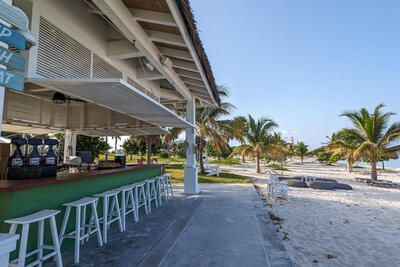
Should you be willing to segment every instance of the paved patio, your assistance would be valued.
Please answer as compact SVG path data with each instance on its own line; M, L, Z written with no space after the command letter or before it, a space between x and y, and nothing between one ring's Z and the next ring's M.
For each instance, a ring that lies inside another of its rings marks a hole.
M154 208L149 216L140 213L140 223L133 223L133 218L128 217L127 230L120 234L115 224L110 230L108 243L103 248L97 247L96 237L81 247L81 262L79 266L220 266L293 266L291 261L266 213L264 206L251 184L200 184L201 194L189 196L183 194L183 185L176 185L175 198L159 208ZM64 266L73 266L73 249L63 254ZM54 265L51 263L46 266Z

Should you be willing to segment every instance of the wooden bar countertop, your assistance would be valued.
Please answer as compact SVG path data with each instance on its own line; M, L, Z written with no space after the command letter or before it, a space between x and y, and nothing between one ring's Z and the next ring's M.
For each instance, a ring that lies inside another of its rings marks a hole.
M90 171L86 173L73 174L60 177L49 177L36 179L22 180L0 180L0 192L11 192L15 191L28 189L56 184L72 182L82 180L117 174L136 171L149 169L163 167L167 164L143 164L141 165L130 165L124 168L111 169L105 170L96 170Z

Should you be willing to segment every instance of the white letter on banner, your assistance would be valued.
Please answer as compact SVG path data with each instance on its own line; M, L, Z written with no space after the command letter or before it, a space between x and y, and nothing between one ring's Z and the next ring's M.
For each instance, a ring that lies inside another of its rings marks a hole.
M6 75L5 83L6 85L9 81L9 80L15 75L10 73L5 73Z
M2 28L0 32L0 37L6 36L7 37L11 36L12 33L11 30L7 29L9 28L4 28L3 26L3 30Z
M12 53L6 50L4 51L2 51L4 52L0 54L0 61L2 61L6 63L8 63L11 58L13 54ZM8 52L8 56L7 53Z

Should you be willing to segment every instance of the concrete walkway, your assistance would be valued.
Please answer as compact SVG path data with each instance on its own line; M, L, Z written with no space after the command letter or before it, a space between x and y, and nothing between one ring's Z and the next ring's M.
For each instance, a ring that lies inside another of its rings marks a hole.
M141 214L140 222L136 224L129 220L126 232L120 234L115 226L110 229L109 242L102 248L97 248L95 237L81 248L81 266L245 266L293 266L265 211L264 206L251 184L202 184L199 188L203 191L198 195L190 196L182 195L182 185L176 185L176 197L159 208L154 208L149 216ZM63 254L64 266L73 266L73 249Z

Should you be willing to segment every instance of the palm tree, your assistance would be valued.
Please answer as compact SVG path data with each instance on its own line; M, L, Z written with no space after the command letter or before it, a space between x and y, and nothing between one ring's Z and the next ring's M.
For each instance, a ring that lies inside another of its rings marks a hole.
M295 145L295 150L298 156L299 155L301 158L301 163L305 162L304 161L304 157L308 152L308 146L303 142L297 142L296 147Z
M170 156L171 144L178 138L179 134L183 132L185 130L182 128L178 128L172 127L174 128L169 128L168 131L169 133L164 134L162 138L162 144L165 145L166 145L168 153L168 158L170 158Z
M152 145L156 144L160 144L160 136L158 135L144 135L140 136L131 136L131 140L132 142L136 142L138 145L142 142L145 142L146 144L146 163L149 164L150 164L151 158Z
M391 112L385 113L382 110L385 104L378 104L372 114L370 114L367 109L363 108L358 111L347 111L339 115L349 118L353 125L352 128L343 129L343 135L357 147L353 154L354 158L357 159L364 155L371 165L371 181L377 181L377 174L376 165L378 160L387 155L394 153L398 153L400 150L400 145L392 145L400 139L400 122L393 123L390 127L387 127L391 116L395 114Z
M205 174L205 170L202 155L203 155L204 145L208 139L213 149L217 152L221 152L223 148L227 148L227 143L228 139L223 130L224 126L224 122L219 119L222 117L230 114L230 112L234 107L233 105L227 102L223 102L219 105L214 107L210 107L202 108L196 110L196 118L197 134L199 141L198 150L199 152L200 170L202 174ZM227 88L223 86L218 86L218 89L220 96L228 96Z
M340 155L343 159L343 157L347 160L346 169L349 173L352 171L352 167L356 160L355 160L354 156L354 152L357 148L357 145L348 138L343 132L344 131L340 131L336 133L333 133L332 135L325 144L327 145L326 148L328 151L333 152L334 155Z
M229 121L227 128L228 135L233 139L235 139L241 143L241 147L246 145L246 141L245 136L247 134L248 130L248 123L247 119L243 116L238 116L233 119L234 120ZM245 163L245 156L242 152L242 160L241 158L242 163Z
M273 153L276 149L268 134L274 127L279 126L271 119L265 118L263 117L255 121L251 115L248 115L248 125L249 129L245 136L247 140L247 144L235 148L231 154L230 157L237 154L243 154L251 157L255 157L256 161L256 169L257 173L261 173L260 166L260 157L268 153Z

